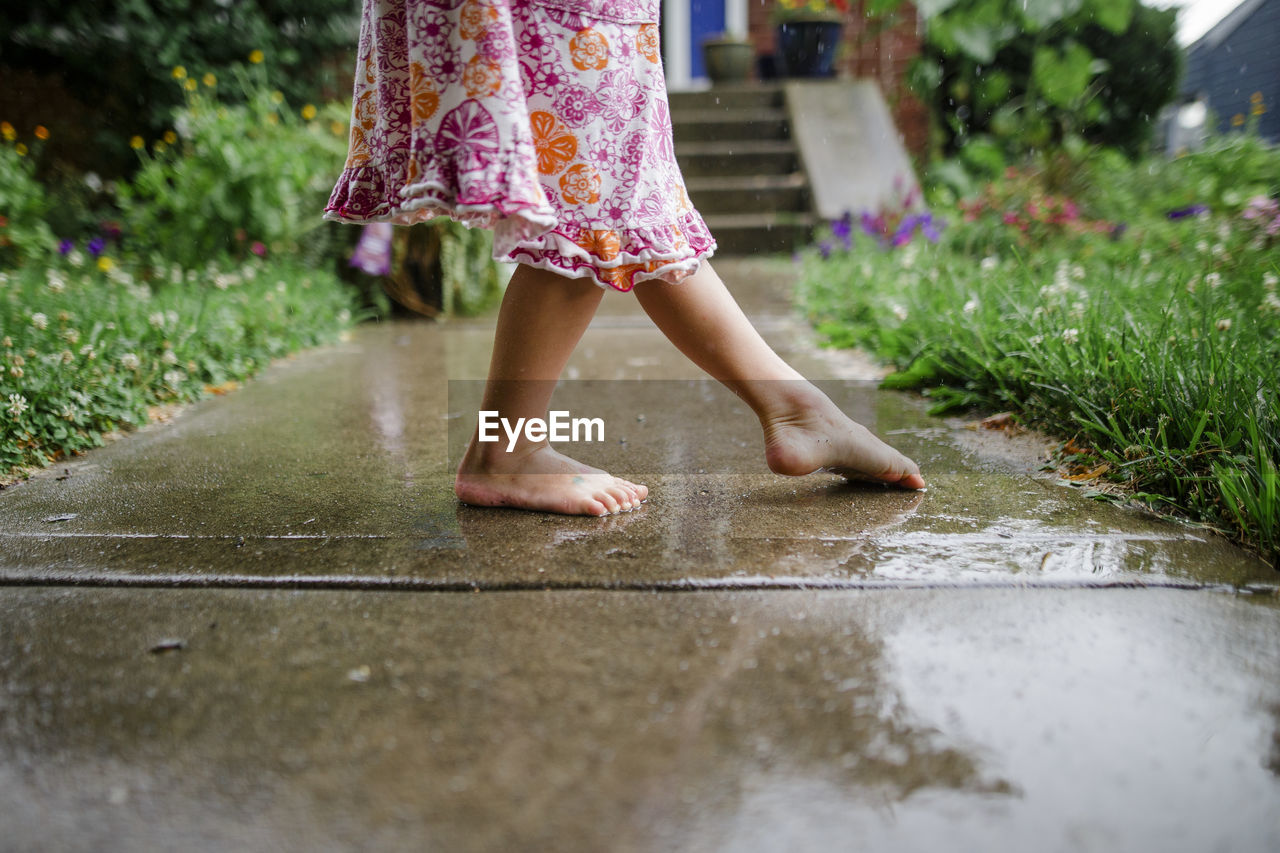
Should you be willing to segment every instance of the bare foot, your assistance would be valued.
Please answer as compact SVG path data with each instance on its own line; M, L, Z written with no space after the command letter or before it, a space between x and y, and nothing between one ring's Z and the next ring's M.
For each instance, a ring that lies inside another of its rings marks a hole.
M511 453L496 452L483 459L473 443L465 455L455 480L455 493L462 503L477 506L508 507L573 515L602 516L637 508L647 497L648 487L614 477L606 472L581 463L559 453L546 444L537 445Z
M766 462L775 473L797 476L824 470L852 479L877 481L910 489L922 489L926 485L916 464L847 416L821 392L810 386L796 391L791 404L786 410L762 419L766 445Z

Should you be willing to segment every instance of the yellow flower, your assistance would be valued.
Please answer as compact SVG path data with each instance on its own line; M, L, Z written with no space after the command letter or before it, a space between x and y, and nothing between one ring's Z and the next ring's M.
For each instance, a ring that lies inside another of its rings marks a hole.
M217 79L213 73L206 73L202 79L203 82L206 87L212 87L216 85Z
M1266 112L1265 105L1260 101L1259 101L1252 104L1250 112L1252 116L1260 116Z
M0 135L2 135L5 140L10 141L14 140L16 136L16 132L13 126L9 122L5 121L0 123Z
M109 271L113 268L114 264L113 260L109 257L104 255L99 257L97 261L97 267L100 271L105 273Z
M1263 100L1263 96L1261 91L1256 91L1250 95L1250 100L1252 104L1261 103Z
M18 143L15 147L16 153L20 156L24 156L28 153L28 149L26 145L22 143Z
M196 90L198 86L197 82L193 79L187 79L184 84L184 88L188 91L192 91Z
M1232 127L1240 127L1245 123L1245 119L1243 114L1238 113L1232 117L1231 122Z
M315 118L317 111L316 107L311 104L306 104L300 112L303 119L309 121Z
M273 112L267 114L266 119L268 123L274 125L278 124L279 120L279 115Z
M278 90L274 90L270 95L271 101L275 104L281 104L284 100L284 96L282 92Z
M172 130L168 130L163 135L164 143L172 145L177 141L177 134Z
M153 148L154 152L158 154L163 152L167 147L165 143L161 140L154 141Z
M172 68L172 74L173 78L181 80L187 77L187 72L184 66L179 65Z
M262 63L265 57L263 51L259 49L255 49L248 56L249 61L253 64L258 64Z
M331 132L336 136L342 136L347 128L340 122L335 120L331 122L330 127Z
M140 135L136 135L131 138L129 143L131 148L138 150L142 149L145 145L144 139Z
M50 134L47 128L42 125L37 125L34 130L35 137L41 140L46 140L49 138Z

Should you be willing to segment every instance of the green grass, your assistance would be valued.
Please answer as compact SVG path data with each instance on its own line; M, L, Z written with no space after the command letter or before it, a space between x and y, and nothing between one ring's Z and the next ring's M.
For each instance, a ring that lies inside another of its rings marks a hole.
M816 251L805 256L800 299L811 319L833 345L863 347L900 370L885 383L892 387L925 389L938 413L963 408L1013 411L1022 420L1090 448L1096 462L1106 464L1104 477L1154 507L1186 514L1255 549L1274 564L1280 556L1280 304L1273 247L1253 222L1243 222L1237 212L1170 222L1162 216L1137 217L1126 232L1114 235L1085 221L1020 231L987 212L966 223L958 210L943 214L953 223L938 246L915 242L903 249L886 250L860 235L848 252L840 245L825 260Z
M250 377L278 356L336 339L352 323L353 291L329 274L306 268L293 260L252 261L233 269L161 270L144 281L139 270L129 271L75 254L50 266L32 264L0 275L0 481L16 479L25 471L101 444L105 433L146 423L154 406L191 401Z

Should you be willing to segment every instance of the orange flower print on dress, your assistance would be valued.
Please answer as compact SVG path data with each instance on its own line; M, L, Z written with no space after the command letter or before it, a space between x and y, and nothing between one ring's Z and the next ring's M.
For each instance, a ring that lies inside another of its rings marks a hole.
M621 265L617 267L598 270L597 274L605 283L617 290L624 292L630 291L634 285L634 277L638 272L645 271L647 265L638 263Z
M482 0L467 0L460 13L460 34L463 39L478 40L483 37L490 27L498 21L499 17L497 9Z
M601 34L590 28L586 28L578 32L570 42L571 61L576 68L583 71L596 70L602 70L607 66L609 55L609 45L607 39Z
M601 230L583 229L577 244L587 252L603 261L613 261L621 251L621 243L618 233L613 230Z
M411 105L413 120L420 122L425 121L431 117L438 109L440 98L423 65L418 62L412 62L410 66Z
M467 96L474 98L482 98L496 94L502 86L502 75L501 66L486 57L476 55L467 62L463 78Z
M560 184L563 199L570 205L593 204L600 200L601 176L596 170L584 163L579 163L568 170L560 179Z
M577 154L577 138L552 114L545 111L535 111L530 114L530 123L535 150L537 154L538 170L542 175L552 175L560 173Z
M660 52L659 29L657 24L649 23L641 26L637 35L636 46L638 53L652 63L660 63Z

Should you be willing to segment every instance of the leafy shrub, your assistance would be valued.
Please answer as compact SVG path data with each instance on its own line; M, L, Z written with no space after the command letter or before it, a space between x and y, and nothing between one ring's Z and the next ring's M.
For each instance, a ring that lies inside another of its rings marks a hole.
M51 127L56 138L79 143L60 148L59 156L114 177L135 165L126 143L134 134L153 139L166 130L172 109L182 103L181 91L172 87L172 69L182 66L224 76L252 55L294 103L320 102L347 95L358 26L358 5L348 0L166 0L68 0L56 3L8 4L0 34L0 76L10 79L21 76L27 85L0 90L0 114L23 115ZM24 96L24 90L39 92L38 99Z
M928 0L918 5L928 20L923 54L912 71L916 88L932 109L945 136L944 151L953 154L975 141L989 145L977 159L991 164L992 152L1015 155L1051 146L1074 134L1136 154L1149 138L1154 115L1175 96L1182 58L1174 37L1175 11L1147 9L1133 0ZM1002 163L997 160L988 174L997 174Z
M17 140L16 131L6 122L0 128L3 139L0 143L0 270L15 267L25 261L38 261L51 253L54 243L53 235L45 221L49 205L44 189L34 177L33 161L26 143Z
M173 116L173 129L148 149L139 136L132 141L144 162L132 182L121 183L120 197L124 218L136 249L194 269L219 256L293 252L305 243L315 255L315 231L326 227L320 215L346 155L346 116L336 104L325 109L323 117L313 104L291 109L282 91L270 89L260 69L237 67L229 76L235 85L228 87L215 77L199 84ZM218 99L224 88L238 91L231 104Z

